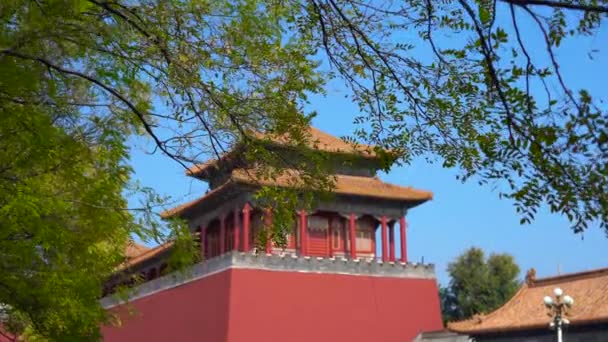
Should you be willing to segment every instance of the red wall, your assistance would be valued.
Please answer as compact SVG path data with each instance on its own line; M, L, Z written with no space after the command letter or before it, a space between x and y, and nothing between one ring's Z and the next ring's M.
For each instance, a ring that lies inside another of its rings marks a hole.
M13 335L5 331L4 328L3 324L0 321L0 342L12 342L16 341L16 340Z
M135 309L137 313L130 315L126 313L127 308L123 307L119 309L123 318L122 327L104 327L102 331L105 341L162 341L166 342L209 341L226 341L228 326L228 311L229 303L228 298L230 287L231 271L226 271L171 289L159 292L149 296L138 299L130 303L131 309Z
M411 340L421 331L441 330L442 325L437 288L434 280L406 279L307 273L262 271L258 270L238 270L233 273L230 308L229 335L229 342L252 341L251 336L258 336L253 341L278 341L283 340L296 342L325 341L394 341L405 342Z
M376 277L237 269L228 271L141 299L134 301L133 306L140 312L140 316L129 321L121 328L104 328L105 341L221 341L240 342L263 341L364 341L409 342L421 331L440 330L442 326L437 288L434 280L387 278Z

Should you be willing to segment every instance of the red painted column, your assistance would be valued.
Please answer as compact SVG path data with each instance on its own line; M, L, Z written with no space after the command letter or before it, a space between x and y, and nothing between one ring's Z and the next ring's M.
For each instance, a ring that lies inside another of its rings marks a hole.
M383 215L381 218L381 231L382 251L382 259L383 263L388 261L387 230L387 220L386 216Z
M329 245L328 248L328 253L330 258L333 257L333 234L332 219L331 216L328 220L328 230L327 228L328 236L328 241Z
M206 256L207 249L206 242L207 244L206 233L206 228L205 226L201 226L200 229L200 240L201 256L201 260L205 260Z
M220 235L219 239L220 249L220 255L224 254L226 251L226 245L225 241L226 241L225 237L226 237L225 217L223 214L220 218Z
M394 262L395 260L395 239L394 230L395 226L394 223L389 225L389 261Z
M299 214L300 214L300 240L301 238L300 244L301 250L300 252L302 256L306 256L308 254L307 243L308 242L307 235L307 219L306 212L305 210L301 210Z
M272 252L272 241L270 231L271 231L272 219L272 213L271 209L266 209L265 211L266 231L266 243L265 250L266 254L271 254Z
M401 253L401 262L406 263L407 261L407 254L406 233L406 222L405 217L401 217L400 220L400 225Z
M250 220L250 214L251 208L249 203L248 202L244 204L243 213L243 251L248 253L249 249L249 242Z
M349 216L349 228L350 248L350 254L352 259L356 259L356 241L355 230L356 220L355 216L352 212Z
M240 239L240 231L241 227L240 222L240 217L238 209L233 210L233 226L234 237L233 241L234 243L233 250L235 251L239 251Z

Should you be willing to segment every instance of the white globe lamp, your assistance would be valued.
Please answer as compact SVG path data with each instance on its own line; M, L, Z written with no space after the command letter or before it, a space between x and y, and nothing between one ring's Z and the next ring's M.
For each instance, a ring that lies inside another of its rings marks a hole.
M557 297L561 297L563 294L563 290L560 288L555 288L554 291L554 295Z

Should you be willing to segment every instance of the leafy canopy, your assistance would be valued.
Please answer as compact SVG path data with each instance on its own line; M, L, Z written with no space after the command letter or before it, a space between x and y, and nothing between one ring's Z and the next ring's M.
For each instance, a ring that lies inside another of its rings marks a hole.
M122 164L127 152L124 143L124 133L121 127L103 122L76 123L81 119L66 108L66 112L52 113L43 106L30 106L0 101L0 165L0 300L4 313L20 324L32 324L37 332L67 339L82 335L95 336L97 322L103 321L106 315L97 302L101 292L102 282L122 260L124 250L132 233L147 234L148 228L139 225L126 207L126 202L121 194L129 179L130 169ZM16 82L12 84L35 88L41 84Z
M130 3L76 0L27 1L7 0L0 5L0 263L0 302L7 329L20 333L24 331L53 340L94 340L99 338L99 325L111 319L98 302L104 282L125 258L125 248L134 235L147 242L173 240L190 250L190 232L181 224L160 225L155 214L165 199L131 182L128 142L134 134L146 134L161 153L184 165L220 154L237 139L246 143L247 159L272 161L281 159L248 136L256 130L279 134L289 132L294 141L302 143L310 117L302 114L307 92L320 92L322 80L315 70L317 63L307 58L313 51L305 36L285 34L286 21L294 21L286 13L286 9L263 1L151 1ZM143 201L140 208L128 208L125 196L130 194ZM321 174L307 177L310 183L329 184ZM269 206L283 197L268 189ZM313 165L311 174L320 172Z
M608 230L608 122L602 93L593 92L582 79L579 84L565 76L564 69L575 73L582 64L591 64L601 39L595 45L589 37L601 37L608 12L608 0L415 0L397 1L311 0L304 2L302 16L307 24L317 27L314 37L320 44L320 51L327 57L334 76L345 81L363 112L354 121L361 126L354 135L400 153L400 162L408 164L416 156L440 162L445 168L459 168L461 180L476 179L480 184L495 187L500 194L514 202L522 224L531 222L542 204L568 218L575 232L581 232L593 223ZM566 49L574 43L591 47L587 54Z
M449 286L439 289L444 321L461 320L482 313L488 313L500 307L514 295L520 285L517 279L520 270L512 256L507 254L492 254L486 259L483 250L474 247L467 250L454 261L447 266L450 277Z

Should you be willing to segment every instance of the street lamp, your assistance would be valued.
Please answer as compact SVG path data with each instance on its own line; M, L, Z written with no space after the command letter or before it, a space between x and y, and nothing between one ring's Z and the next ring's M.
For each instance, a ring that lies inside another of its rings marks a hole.
M568 309L570 309L574 303L573 298L564 294L561 288L555 288L554 292L555 300L550 296L545 296L543 299L544 304L549 311L548 315L552 317L552 320L549 326L552 329L556 329L557 338L557 342L562 342L562 327L567 325L571 322L563 316L568 315Z

